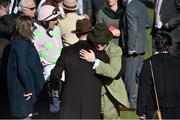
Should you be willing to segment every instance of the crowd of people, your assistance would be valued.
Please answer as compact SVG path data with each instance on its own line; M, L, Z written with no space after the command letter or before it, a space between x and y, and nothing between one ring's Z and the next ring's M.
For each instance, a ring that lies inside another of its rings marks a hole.
M154 20L152 23L148 14L146 5L139 0L0 0L0 107L0 118L32 119L35 118L86 119L120 119L120 111L136 111L137 115L142 119L149 119L154 117L157 110L160 110L163 119L176 118L180 118L180 96L178 84L180 77L180 37L178 33L180 30L180 18L179 14L180 4L180 0L156 0L152 1L154 5ZM150 58L144 60L145 53L148 49L148 43L146 33L146 29L152 27L152 43L153 52Z

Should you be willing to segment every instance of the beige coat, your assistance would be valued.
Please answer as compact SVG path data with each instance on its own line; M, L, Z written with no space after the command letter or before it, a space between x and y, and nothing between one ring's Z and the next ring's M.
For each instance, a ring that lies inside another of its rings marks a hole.
M60 20L58 20L58 25L60 28L62 36L62 38L64 46L68 46L73 44L77 42L79 40L76 35L70 32L76 29L76 22L78 19L82 19L86 17L82 16L81 16L74 12L70 12L72 13L67 13L65 18Z

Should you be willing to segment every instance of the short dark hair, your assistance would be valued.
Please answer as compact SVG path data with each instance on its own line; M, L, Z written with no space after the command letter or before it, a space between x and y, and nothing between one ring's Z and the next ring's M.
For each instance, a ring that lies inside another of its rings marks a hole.
M5 7L6 7L12 2L9 0L0 0L0 5L4 6Z
M164 51L168 51L169 49L172 45L172 39L170 35L164 32L160 32L162 33L158 33L154 35L154 43L156 51L160 52Z

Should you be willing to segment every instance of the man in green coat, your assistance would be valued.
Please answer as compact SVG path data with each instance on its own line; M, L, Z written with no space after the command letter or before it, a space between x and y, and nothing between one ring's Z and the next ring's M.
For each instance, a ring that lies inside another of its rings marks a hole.
M103 87L102 85L101 98L101 110L103 115L103 119L120 119L120 113L119 106L121 105L125 107L129 107L129 105L127 95L124 84L121 78L120 73L121 68L122 64L121 65L122 57L122 52L121 48L110 41L112 38L112 34L113 33L109 32L108 27L104 24L100 23L96 25L93 31L93 32L88 35L89 40L93 43L97 50L105 50L107 54L109 57L110 61L109 63L105 63L97 58L92 50L87 51L83 49L80 52L80 57L85 60L94 64L93 69L95 69L97 74L99 74L107 77L109 79L102 79Z

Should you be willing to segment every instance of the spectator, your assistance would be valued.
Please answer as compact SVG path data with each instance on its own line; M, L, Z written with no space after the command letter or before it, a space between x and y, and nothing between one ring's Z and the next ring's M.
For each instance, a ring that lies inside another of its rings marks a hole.
M109 30L113 33L113 37L112 41L117 45L120 45L121 42L119 41L120 33L121 33L120 30L120 24L122 20L123 14L125 9L123 8L121 0L106 0L106 2L103 8L98 11L96 18L96 23L104 23L108 26Z
M155 47L157 51L153 56L144 61L144 63L141 71L140 78L138 94L137 107L137 114L143 118L146 119L151 119L155 113L157 109L157 108L154 89L154 85L152 77L150 65L150 60L151 62L154 75L155 87L156 87L157 95L161 112L163 120L164 119L179 119L180 117L180 108L179 104L180 100L180 92L179 88L180 80L179 82L180 76L180 58L176 56L172 56L169 52L170 49L172 45L172 40L170 36L166 33L159 33L154 36Z
M59 5L64 9L65 15L66 17L64 19L60 20L59 21L58 25L60 28L62 36L62 38L64 46L68 46L73 44L77 42L78 40L78 39L75 34L74 34L70 32L76 28L76 23L78 19L82 19L86 17L78 15L75 11L79 8L79 3L74 0L63 0Z
M162 31L167 32L170 36L171 34L173 44L171 50L171 54L178 56L180 55L180 33L179 35L180 29L180 10L179 12L180 4L180 0L155 0L155 17L153 26L152 33L153 36L160 31ZM155 49L154 51L156 51Z
M32 18L34 18L36 14L36 5L34 0L21 0L18 5L18 11L20 15L23 15L28 16Z
M125 59L126 63L125 64L125 82L126 88L128 95L131 109L132 108L136 108L137 97L136 80L138 80L138 77L143 63L143 56L145 52L147 49L146 27L151 24L150 23L146 6L141 2L138 0L124 0L124 2L127 6L126 5L125 17L127 21L127 32L128 38L125 45L126 45Z
M78 20L76 24L76 30L72 31L74 33L78 36L79 40L78 42L71 46L65 47L64 47L58 60L56 64L56 65L51 72L51 74L50 78L52 83L52 87L53 89L57 89L56 85L58 85L62 75L61 75L63 70L65 70L65 81L62 92L62 99L60 113L60 118L63 119L100 119L100 103L101 81L95 76L95 72L92 68L92 64L83 60L79 58L79 53L80 49L93 49L92 45L87 41L87 36L90 31L92 31L92 26L90 20L86 19L81 19L83 20ZM104 60L108 60L106 55L104 51L98 51L94 50L97 56L97 58Z
M99 74L110 78L112 79L101 79L101 80L103 84L101 94L101 112L103 115L103 119L120 119L120 113L119 106L121 105L129 108L129 104L127 95L124 83L123 82L120 75L121 66L122 52L121 48L116 45L111 41L112 39L112 35L105 24L101 23L100 23L96 25L95 24L94 32L89 34L89 38L93 43L95 46L97 50L105 50L108 56L109 56L110 62L109 64L97 59L93 51L91 49L90 52L89 52L83 49L80 52L81 58L86 60L86 61L94 63L93 69L95 69L97 74Z
M7 82L6 74L7 70L7 62L9 51L10 46L11 42L11 39L15 25L15 21L16 17L13 15L8 14L8 13L10 2L9 0L1 0L0 3L0 97L1 95L0 104L1 107L0 112L0 118L10 118L10 109L8 99Z
M12 15L9 14L8 11L9 13L9 9L10 1L8 0L1 0L0 3L0 37L2 37L10 41L15 25L15 20L16 16Z
M39 98L38 97L40 94L42 90L44 85L44 81L42 67L38 54L36 50L31 41L33 34L32 27L32 20L30 17L24 16L20 16L17 18L16 25L16 29L14 34L12 43L8 60L7 74L7 78L8 92L10 105L11 109L11 113L14 118L24 118L32 116L33 112L33 108L35 107L35 104Z

